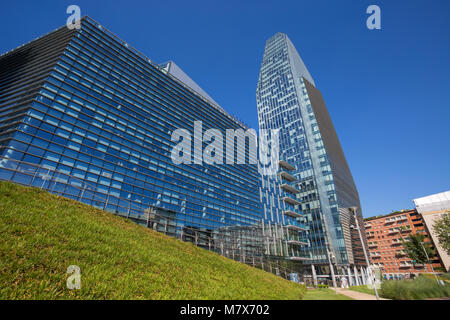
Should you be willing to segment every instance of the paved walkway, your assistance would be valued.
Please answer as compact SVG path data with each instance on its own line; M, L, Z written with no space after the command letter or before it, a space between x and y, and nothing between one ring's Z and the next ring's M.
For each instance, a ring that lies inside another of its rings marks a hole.
M345 295L356 300L376 300L376 296L374 295L363 293L347 289L339 288L337 288L337 293ZM381 298L380 296L380 300L388 300L390 299ZM333 288L330 289L334 290Z

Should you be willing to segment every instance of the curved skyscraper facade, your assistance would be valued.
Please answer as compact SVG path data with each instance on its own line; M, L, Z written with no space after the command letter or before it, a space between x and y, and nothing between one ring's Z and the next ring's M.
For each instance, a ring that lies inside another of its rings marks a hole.
M297 199L302 203L297 206L303 212L309 227L308 246L304 248L304 256L311 258L304 263L315 265L318 274L329 274L330 261L338 267L338 273L352 274L365 264L361 243L356 227L353 210L357 212L359 226L363 225L359 196L341 146L323 98L312 77L289 38L284 33L277 33L266 42L256 93L259 125L260 129L280 129L280 157L296 167L296 171L292 174L298 181L298 190Z

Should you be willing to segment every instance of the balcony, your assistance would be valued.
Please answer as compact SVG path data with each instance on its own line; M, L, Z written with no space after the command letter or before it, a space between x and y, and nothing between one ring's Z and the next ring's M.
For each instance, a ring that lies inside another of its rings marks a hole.
M295 167L290 164L287 162L283 160L280 160L279 163L280 167L281 167L289 171L291 171L295 170Z
M291 256L287 258L290 260L295 261L307 261L311 259L307 257L295 256Z
M411 228L411 227L407 226L407 227L401 229L402 234L403 233L410 232L412 231Z
M285 171L283 171L279 173L280 176L287 181L291 182L296 181L296 178L291 175Z
M395 219L398 221L403 221L408 220L407 216L403 215L401 216L399 216Z
M408 268L413 267L413 264L408 262L404 262L406 263L400 263L399 266L401 268Z
M295 218L299 217L303 216L302 215L292 210L285 210L281 212L284 215L290 216Z
M298 246L304 245L304 246L308 245L308 243L303 241L292 239L291 240L287 240L287 243L291 245L300 245Z
M286 228L293 230L300 231L307 231L308 229L306 227L298 225L290 224L285 226L287 227Z
M294 205L300 205L301 203L297 200L293 198L286 196L282 198L281 199L281 200L289 204Z
M287 183L283 183L281 186L282 189L292 194L296 194L300 192L297 188L293 187L292 185Z
M368 243L368 247L371 248L377 248L378 246L379 245L375 242L373 243Z
M380 263L382 262L378 263L373 263L373 266L383 268L384 267L384 263Z

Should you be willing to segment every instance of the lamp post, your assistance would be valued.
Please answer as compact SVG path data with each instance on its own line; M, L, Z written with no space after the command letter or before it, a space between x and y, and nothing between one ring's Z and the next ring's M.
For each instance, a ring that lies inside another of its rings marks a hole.
M428 262L431 268L433 274L438 284L439 285L440 285L439 281L433 267L426 250L423 244L423 242L420 242L421 245L424 251Z
M364 243L359 225L359 224L356 212L358 208L356 207L350 207L352 208L348 208L353 212L354 216L356 225L356 227L352 225L349 227L353 228L352 227L357 229L362 246L364 254L368 269L373 281L374 291L375 291L376 299L379 300L379 297L378 292L376 287L375 278L374 278L370 267L370 263L368 257Z
M334 270L332 263L332 259L334 258L334 255L330 252L328 248L327 249L327 250L329 261L330 270L332 278L333 285L335 289L335 293L337 294L337 287L335 275Z

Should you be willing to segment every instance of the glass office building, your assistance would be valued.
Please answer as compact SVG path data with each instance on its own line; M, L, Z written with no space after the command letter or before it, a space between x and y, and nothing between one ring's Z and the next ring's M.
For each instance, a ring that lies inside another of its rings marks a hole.
M350 227L356 223L349 208L358 207L357 215L361 227L363 226L359 196L346 160L328 112L320 92L316 89L314 81L289 38L284 33L277 33L266 42L256 93L259 125L260 129L280 129L280 157L297 168L291 174L297 181L294 186L299 192L295 195L301 203L295 206L304 213L309 230L308 241L310 245L303 248L304 255L311 259L304 262L313 265L319 274L330 274L329 261L339 266L338 273L349 274L354 272L353 267L365 265L361 242L356 230Z
M248 129L245 125L226 112L181 70L172 62L158 65L90 18L86 17L81 20L81 29L70 30L65 26L0 56L0 179L37 187L65 196L128 218L140 224L218 252L231 258L255 265L255 257L263 259L267 254L262 232L264 228L264 210L272 210L269 204L262 205L261 178L256 164L249 164L252 150L247 147L244 152L246 164L230 165L187 164L175 165L171 157L172 148L180 141L172 141L172 133L180 127L194 133L194 122L202 121L203 131L213 128L225 133L226 129ZM293 211L277 223L284 223L297 232L306 229L296 217ZM283 251L300 260L299 237L291 234L290 250ZM235 146L234 157L243 152ZM193 145L191 150L194 158L198 156ZM273 189L282 188L274 183Z
M249 225L260 222L261 215L258 188L259 175L255 165L175 165L171 159L171 151L176 142L171 142L171 133L178 128L184 128L193 133L193 121L202 121L204 129L245 129L244 125L210 102L91 19L85 16L80 30L70 30L64 27L0 56L0 156L0 178L38 187L49 183L42 174L33 175L14 169L18 161L37 165L51 173L57 172L58 180L52 188L52 192L121 214L129 214L131 201L147 209L147 213L163 215L180 225L207 232L216 228L233 225Z

